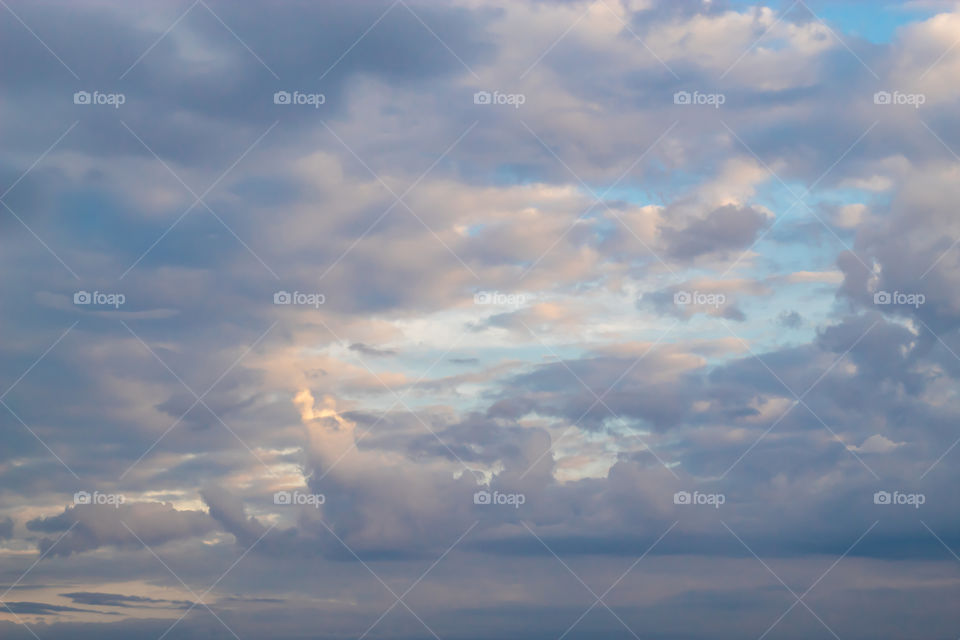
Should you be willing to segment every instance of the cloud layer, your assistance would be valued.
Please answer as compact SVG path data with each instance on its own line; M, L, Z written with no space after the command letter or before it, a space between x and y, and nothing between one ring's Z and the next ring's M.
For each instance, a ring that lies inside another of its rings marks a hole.
M0 8L0 73L0 246L0 363L0 636L7 638L504 638L845 638L957 637L960 539L956 496L960 361L957 81L960 9L951 2L867 3L620 0L309 3L201 2L142 7L95 0L80 3L12 2Z

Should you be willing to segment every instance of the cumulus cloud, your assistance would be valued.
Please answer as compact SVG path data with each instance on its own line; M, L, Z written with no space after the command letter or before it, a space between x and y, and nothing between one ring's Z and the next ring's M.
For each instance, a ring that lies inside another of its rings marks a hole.
M745 207L727 205L710 212L704 218L693 221L681 229L668 229L664 232L668 256L681 259L691 259L714 252L727 252L735 250L743 250L749 247L758 233L767 225L768 219L764 213Z
M55 537L43 537L38 547L44 553L66 556L76 553L93 550L108 545L123 547L138 547L144 544L152 546L180 539L204 535L213 530L215 523L208 514L198 511L178 510L168 503L133 503L116 506L106 505L86 505L68 506L57 516L41 517L28 521L26 525L28 530L44 534L60 534Z

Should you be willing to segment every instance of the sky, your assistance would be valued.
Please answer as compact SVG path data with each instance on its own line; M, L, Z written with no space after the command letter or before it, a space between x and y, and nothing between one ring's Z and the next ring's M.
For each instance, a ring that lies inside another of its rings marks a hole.
M535 640L948 639L960 638L960 385L960 1L498 0L231 1L0 0L0 637L7 639Z

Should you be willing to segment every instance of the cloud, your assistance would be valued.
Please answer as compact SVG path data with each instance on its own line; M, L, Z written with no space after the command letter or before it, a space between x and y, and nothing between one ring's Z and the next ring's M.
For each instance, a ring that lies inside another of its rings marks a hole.
M221 488L217 487L208 487L201 494L209 509L210 516L220 524L223 529L235 536L239 544L249 546L266 532L266 528L254 517L246 517L242 502Z
M270 10L245 2L138 8L100 0L86 4L11 3L20 20L0 21L0 54L19 62L0 71L4 97L0 274L3 290L0 382L3 581L18 588L17 615L44 619L43 638L157 638L194 598L143 545L148 545L190 588L207 589L210 608L242 637L303 638L322 616L325 637L359 637L396 599L389 589L418 583L403 601L444 638L558 638L584 610L582 588L555 555L589 585L619 585L605 597L624 623L658 637L739 638L778 619L780 583L754 558L753 550L789 584L811 584L832 567L808 602L844 638L951 634L955 566L945 547L960 548L954 504L960 318L957 186L955 7L859 3L781 7L695 0L390 2L283 4ZM390 613L371 631L390 638L428 636L415 617ZM123 505L63 505L79 484L124 493ZM218 619L198 609L174 629L187 638L220 634ZM79 90L125 93L121 109L73 104ZM588 614L569 635L608 637L627 631ZM773 633L809 637L823 632L817 620L785 617ZM122 309L74 303L77 291L124 294ZM877 491L924 494L922 509L874 503ZM674 503L676 493L724 494L722 509ZM875 103L880 90L925 96L923 106ZM323 104L277 104L278 91L324 94ZM0 637L30 638L28 630L0 609ZM680 92L723 95L723 104L675 104ZM521 105L474 101L478 91L523 96ZM324 500L278 505L278 490ZM879 616L855 616L866 602Z
M189 607L192 603L185 601L175 601L137 596L94 592L72 592L59 594L79 604L99 606L107 606L124 608L158 606L179 609Z
M214 530L215 523L208 514L198 511L178 510L168 503L130 503L117 506L103 505L82 505L66 507L60 515L36 518L25 523L29 531L61 534L54 538L44 537L39 544L40 551L57 556L64 556L96 549L107 545L138 548L144 544L153 546L179 539L205 535Z
M796 329L803 325L803 317L796 311L784 311L777 317L777 322L782 326L789 329Z
M362 343L355 343L350 345L350 350L355 351L367 356L380 357L391 356L396 355L396 351L388 349L382 349L371 347Z
M849 449L862 453L888 453L907 443L901 442L897 443L887 438L880 434L875 434L866 439L860 446L850 446Z
M692 221L684 227L679 229L668 228L664 230L664 237L667 247L667 255L674 258L688 260L712 253L747 249L752 243L759 232L768 225L768 217L762 212L746 207L738 207L729 205L713 210L702 219Z
M14 528L14 523L13 519L9 517L4 518L0 519L0 539L7 539L12 537Z
M6 602L5 605L8 611L17 614L46 616L47 615L56 615L68 612L85 612L92 613L92 610L76 608L67 606L33 602Z

